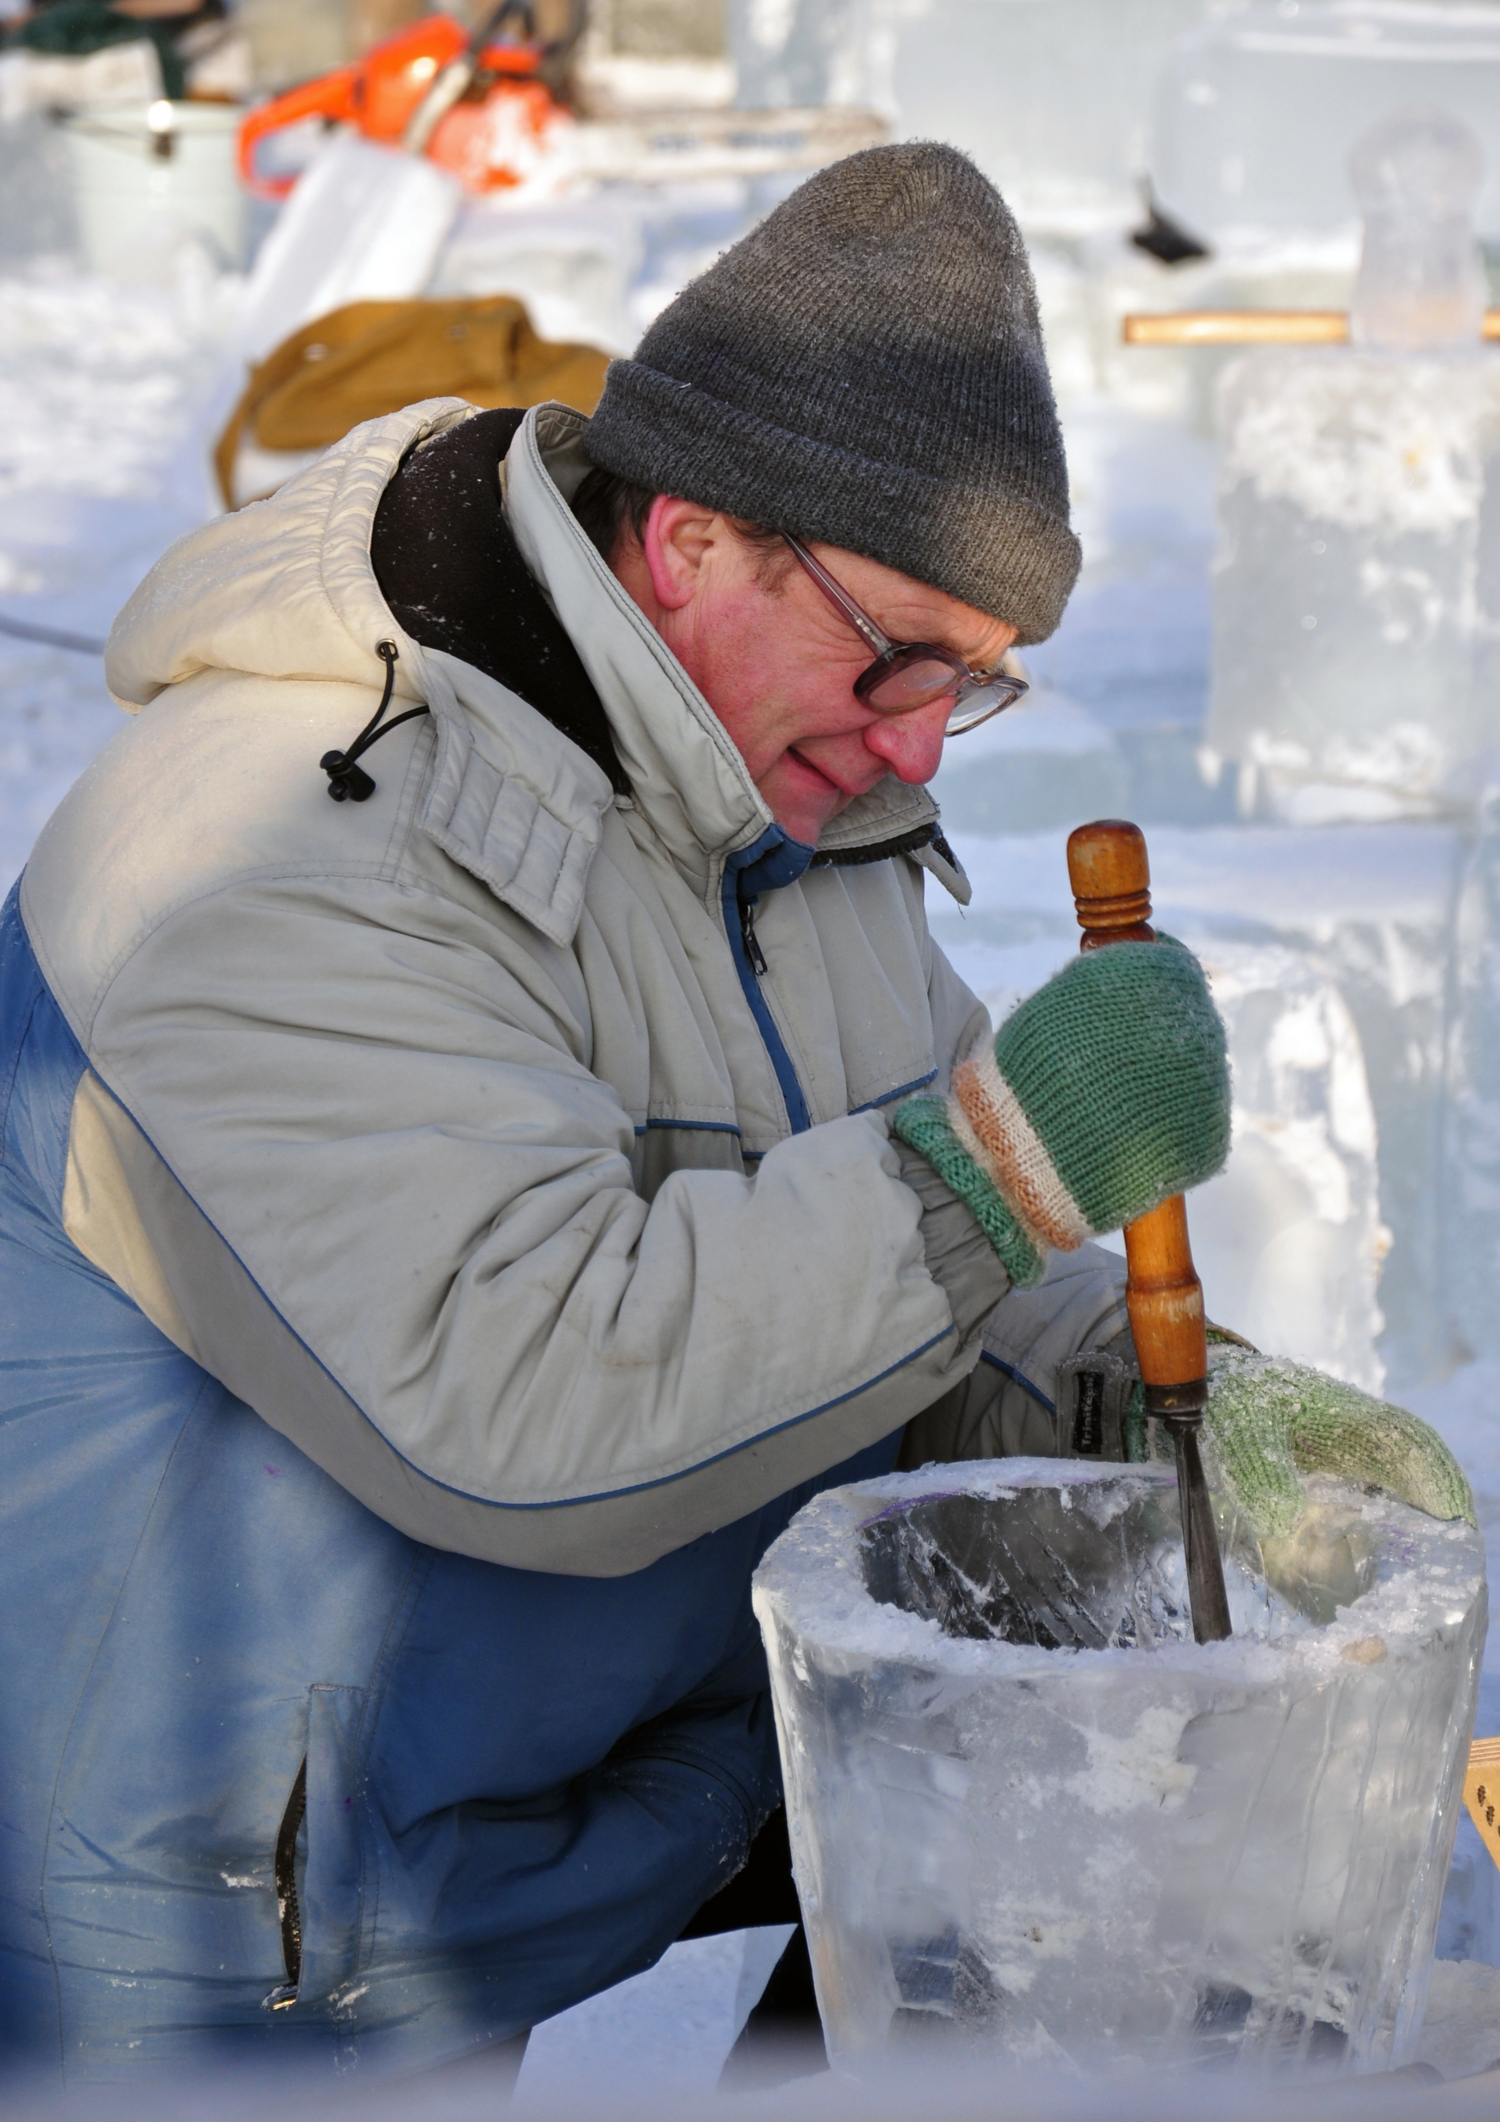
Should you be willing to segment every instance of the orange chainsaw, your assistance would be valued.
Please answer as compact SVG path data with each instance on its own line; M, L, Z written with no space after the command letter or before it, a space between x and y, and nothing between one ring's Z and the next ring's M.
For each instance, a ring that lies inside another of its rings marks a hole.
M541 44L533 38L531 10L524 0L504 0L471 35L453 16L439 12L380 42L360 60L290 90L248 113L239 131L239 171L246 186L261 197L278 199L292 190L296 175L263 172L258 163L259 148L272 136L309 119L354 126L367 138L428 156L476 193L520 184L553 137L573 121L551 85L578 32L555 44ZM497 41L510 16L518 17L524 34L520 41Z

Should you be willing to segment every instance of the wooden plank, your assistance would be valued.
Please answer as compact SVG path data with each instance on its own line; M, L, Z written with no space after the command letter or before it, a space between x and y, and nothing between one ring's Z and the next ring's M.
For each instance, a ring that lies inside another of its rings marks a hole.
M1500 1867L1500 1736L1475 1740L1471 1747L1464 1785L1465 1803L1487 1851Z
M1121 339L1127 345L1156 345L1220 346L1270 344L1301 345L1347 343L1349 336L1348 313L1329 310L1222 310L1127 314L1122 318ZM1500 308L1485 312L1483 338L1500 343Z

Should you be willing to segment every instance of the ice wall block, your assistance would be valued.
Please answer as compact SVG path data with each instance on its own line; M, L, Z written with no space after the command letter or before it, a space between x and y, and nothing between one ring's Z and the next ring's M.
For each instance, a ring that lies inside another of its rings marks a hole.
M1267 351L1231 365L1220 382L1222 449L1207 758L1235 764L1242 813L1302 824L1467 814L1500 760L1492 693L1500 663L1500 355L1479 342L1483 292L1470 212L1483 166L1478 144L1468 129L1437 113L1414 111L1377 126L1356 148L1352 169L1366 209L1365 241L1350 323L1356 347Z
M1487 239L1500 234L1500 6L1477 0L1456 7L1443 0L1305 0L1255 0L1248 6L1215 10L1179 42L1159 75L1148 153L1149 166L1164 205L1196 231L1232 248L1248 239L1351 231L1358 208L1346 165L1357 140L1399 105L1420 102L1460 117L1477 133L1489 167L1478 205L1478 225Z
M1474 210L1484 176L1484 154L1471 128L1443 112L1419 107L1395 113L1362 137L1351 156L1350 171L1364 217L1362 256L1351 305L1350 334L1355 344L1397 351L1471 351L1482 334L1487 291L1474 225Z
M1212 678L1206 735L1210 756L1237 771L1241 813L1301 824L1465 815L1497 762L1492 689L1500 670L1500 539L1500 352L1459 360L1326 349L1251 354L1225 371L1220 394L1222 453L1213 590Z
M880 0L729 0L741 105L831 104L870 104L892 116L897 138L941 139L963 148L997 184L1025 227L1077 239L1096 228L1129 226L1139 218L1144 122L1156 77L1176 39L1202 21L1202 0L905 0L898 8Z
M833 2060L856 2070L926 2037L1025 2062L1096 2068L1124 2059L1363 2071L1401 2064L1420 2026L1437 1916L1454 1838L1487 1614L1482 1541L1466 1523L1442 1525L1382 1496L1314 1482L1323 1576L1301 1613L1272 1597L1244 1561L1228 1568L1234 1638L1198 1648L1183 1609L1181 1548L1172 1475L1160 1468L1013 1460L936 1467L828 1492L801 1511L756 1573L754 1597L769 1656L796 1875Z

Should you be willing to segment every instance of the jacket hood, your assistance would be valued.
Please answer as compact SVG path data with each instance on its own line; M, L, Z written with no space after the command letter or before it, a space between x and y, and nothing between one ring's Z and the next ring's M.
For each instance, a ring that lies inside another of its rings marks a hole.
M396 622L377 583L370 556L373 519L383 491L410 448L475 412L464 400L432 400L361 426L271 497L193 531L168 550L117 616L106 651L106 682L121 707L136 712L169 688L208 671L378 688L384 676L375 644L390 638L398 647L393 706L426 701L438 726L439 758L423 826L465 866L494 882L465 839L462 822L479 751L487 773L519 785L585 855L597 842L600 816L613 798L605 777L572 743L518 696L466 663L413 641ZM571 512L570 497L589 467L578 445L585 419L569 408L549 404L528 412L504 463L506 509L523 555L575 644L603 703L637 806L679 867L712 899L731 858L780 835L736 748L693 681L616 580ZM928 793L888 777L830 824L819 845L823 855L857 852L931 827L938 813ZM564 908L541 923L550 934L570 927Z
M505 462L505 492L510 523L524 557L577 647L604 706L637 802L678 863L691 871L706 870L714 890L726 861L770 837L782 837L737 748L703 695L610 570L572 512L571 499L592 466L580 447L587 420L569 407L550 405L534 409L520 426ZM832 822L818 843L824 854L881 843L931 825L938 814L929 794L889 776Z

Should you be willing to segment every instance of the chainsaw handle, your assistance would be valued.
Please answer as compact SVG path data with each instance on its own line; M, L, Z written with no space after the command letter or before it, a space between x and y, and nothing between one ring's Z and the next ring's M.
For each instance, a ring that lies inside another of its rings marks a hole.
M358 68L351 64L292 89L249 112L240 125L237 148L239 177L248 190L261 198L278 200L288 196L296 181L295 173L282 178L262 176L255 165L258 145L273 134L310 117L321 117L331 123L348 121L355 116L355 80Z
M519 0L508 0L470 35L454 16L440 12L408 25L371 48L361 59L287 91L246 114L237 137L240 181L260 198L283 199L294 187L296 176L273 177L260 174L256 159L259 146L274 133L311 117L354 125L366 139L382 144L426 151L438 126L480 72L518 83L540 77L541 49L533 45L503 45L486 42Z
M1179 1193L1124 1228L1128 1274L1127 1306L1142 1380L1149 1387L1169 1389L1201 1383L1207 1372L1206 1324L1201 1284L1193 1263L1183 1197ZM1069 875L1085 952L1122 941L1153 941L1147 848L1139 828L1123 820L1102 820L1077 828L1067 843Z

